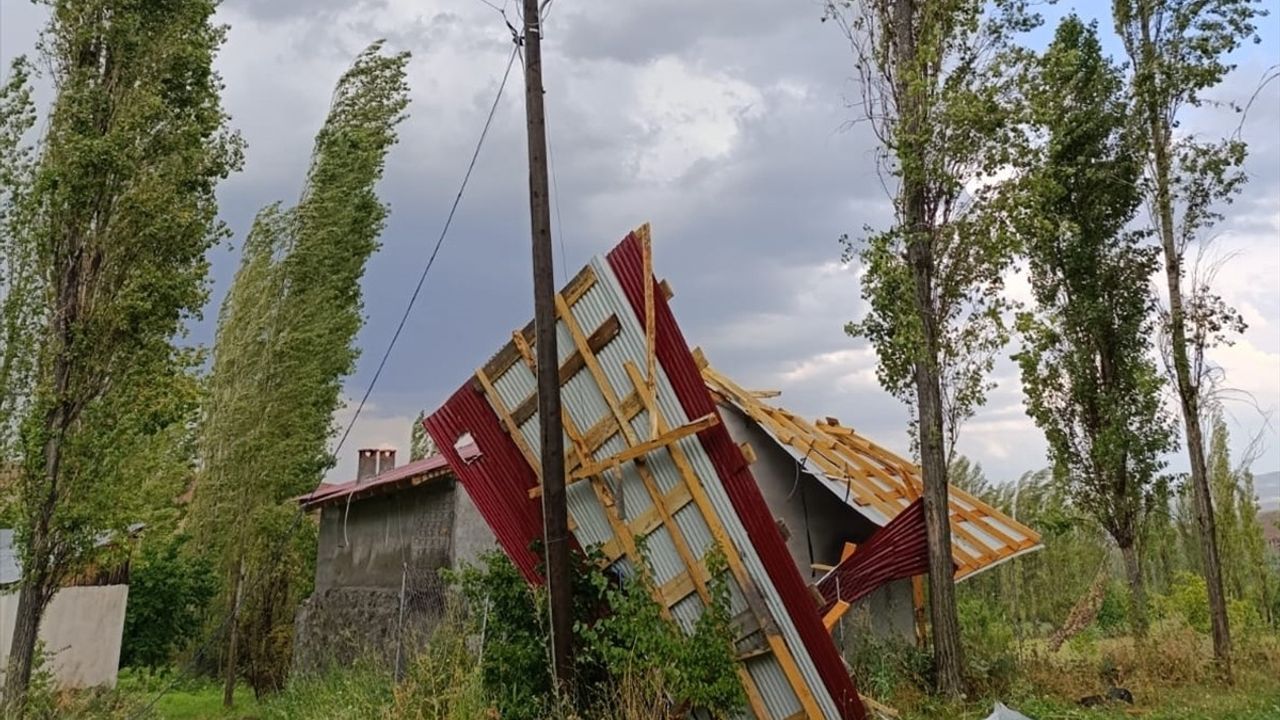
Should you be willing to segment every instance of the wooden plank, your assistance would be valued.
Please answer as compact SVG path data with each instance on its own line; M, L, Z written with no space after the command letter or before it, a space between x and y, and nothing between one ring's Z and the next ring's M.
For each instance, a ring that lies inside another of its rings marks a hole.
M600 420L584 434L584 442L588 448L594 450L622 431L615 417L611 414ZM645 408L638 393L633 392L624 399L620 405L619 411L625 419L628 427L631 420ZM575 452L566 458L566 472L570 472L581 464Z
M571 306L597 283L594 270L589 263L581 269L565 286L561 293ZM482 368L488 378L498 378L510 368L513 364L521 359L517 346L513 343L508 343L495 354ZM517 332L529 343L533 343L534 337L534 325L531 320L526 326Z
M611 315L588 337L588 345L593 353L598 353L616 337L620 330L620 324L616 315ZM574 351L559 368L559 384L562 386L586 366L580 352ZM517 424L522 425L537 412L537 393L530 394L513 412L512 417ZM524 341L523 337L517 333L515 343L523 351L532 351L532 345Z
M610 457L581 466L570 474L570 482L601 473L607 469L642 457L647 454L665 448L685 437L695 434L715 425L720 421L715 414L708 414L688 424L660 434L652 439L634 445ZM628 429L624 429L624 434L629 434Z
M492 408L499 417L512 440L517 446L539 480L541 471L540 464L537 457L524 439L519 427L512 418L492 384L485 370L481 369L476 371L475 378L482 388Z
M637 230L636 234L641 244L642 254L642 280L644 288L644 318L646 373L646 381L648 392L651 397L655 394L657 369L656 368L656 340L655 301L653 283L652 251L649 225L646 223ZM650 414L648 437L652 439L657 437L658 432L655 418Z

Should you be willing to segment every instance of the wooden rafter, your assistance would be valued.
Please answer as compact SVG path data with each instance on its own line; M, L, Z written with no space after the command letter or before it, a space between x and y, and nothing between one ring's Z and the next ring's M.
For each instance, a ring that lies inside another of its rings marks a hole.
M874 509L887 518L893 518L921 493L920 471L917 466L828 417L812 422L764 402L759 394L743 389L718 372L702 359L700 365L704 379L715 397L737 408L765 429L780 442L789 446L829 480L845 485L851 503ZM953 556L957 563L957 578L963 578L1012 555L1039 546L1039 535L966 492L952 486L950 508L953 536ZM990 539L985 542L978 534Z

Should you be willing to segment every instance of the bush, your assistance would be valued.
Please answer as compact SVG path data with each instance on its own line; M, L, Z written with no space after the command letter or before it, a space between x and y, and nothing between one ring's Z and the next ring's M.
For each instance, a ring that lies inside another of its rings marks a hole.
M960 601L957 608L962 638L971 684L987 692L1000 693L1007 689L1016 675L1017 665L1013 644L1014 637L1012 624L998 606L984 600L971 598Z
M129 591L121 652L121 665L154 670L168 665L176 653L185 647L201 629L201 619L217 587L209 561L184 550L188 539L185 535L175 535L165 539L155 538L143 543L141 553L131 568Z
M932 658L928 653L919 649L911 642L894 635L880 637L872 629L869 611L864 607L852 610L844 620L851 639L844 651L861 692L871 697L884 700L928 690L932 685L933 667Z
M1101 634L1107 637L1115 637L1126 633L1129 628L1129 590L1126 584L1118 581L1112 581L1106 586L1102 602L1095 620L1096 625Z
M601 569L600 557L578 555L573 558L574 606L574 671L578 696L571 700L578 713L603 717L663 717L696 708L716 717L732 715L743 706L743 693L737 679L728 616L728 592L723 583L713 583L713 602L704 610L689 635L663 617L647 581L639 577L620 578ZM504 554L493 552L481 558L482 565L449 574L472 610L473 630L483 634L479 676L487 697L503 720L534 720L552 715L556 708L553 700L545 592L540 588L530 588ZM710 561L713 577L721 576L717 562Z
M1184 571L1176 574L1172 581L1167 595L1155 595L1152 600L1152 608L1156 617L1160 619L1181 620L1198 632L1205 633L1210 632L1210 618L1207 595L1207 587L1203 578L1198 575Z

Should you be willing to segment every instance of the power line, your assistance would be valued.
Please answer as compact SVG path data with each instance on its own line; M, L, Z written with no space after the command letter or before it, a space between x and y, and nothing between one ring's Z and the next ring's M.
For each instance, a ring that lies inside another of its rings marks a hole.
M475 166L500 102L519 48L517 44L508 59L501 81L460 185L440 234L410 297L396 330L362 399L334 451L335 456L340 451L376 384L403 329L445 239ZM186 667L174 674L166 684L144 705L129 716L129 720L139 720L152 710L158 701L194 668L213 644L214 640L220 637L230 624L232 617L231 613L217 626L207 640L196 649ZM280 551L289 538L293 535L305 514L304 506L299 502L289 529L281 535L270 556L278 560L281 556ZM258 582L270 576L270 573L264 573L255 578Z

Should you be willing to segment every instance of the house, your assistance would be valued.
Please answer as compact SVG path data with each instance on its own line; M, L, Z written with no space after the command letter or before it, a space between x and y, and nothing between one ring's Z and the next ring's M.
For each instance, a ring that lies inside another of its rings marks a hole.
M49 670L56 685L62 688L114 687L119 664L128 592L129 564L127 560L106 566L92 568L68 580L54 595L44 612L38 637L43 646ZM18 588L22 574L21 562L14 544L13 530L0 528L0 685L11 647L18 607ZM104 536L99 545L107 545L110 541ZM135 533L142 526L135 526L129 530Z
M468 562L495 546L492 534L460 487L450 467L439 454L396 467L396 451L387 449L363 449L358 452L357 478L339 485L324 484L300 500L304 508L318 514L319 531L314 593L302 603L295 620L294 669L306 672L371 656L391 665L399 654L425 638L444 610L445 596L440 570Z

